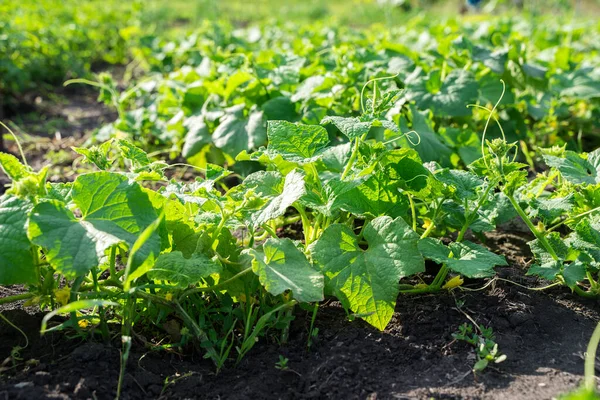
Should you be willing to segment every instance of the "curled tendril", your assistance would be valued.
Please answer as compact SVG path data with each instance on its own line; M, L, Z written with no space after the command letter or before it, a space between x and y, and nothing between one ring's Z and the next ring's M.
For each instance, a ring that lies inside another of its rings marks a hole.
M405 138L409 141L411 145L415 146L419 145L421 141L421 137L417 131L412 130L412 131L407 132L395 138L385 142L382 144L386 145L401 139ZM411 134L415 134L417 138L417 142L414 142L411 136Z
M16 143L19 150L19 152L23 161L23 164L27 167L29 167L23 150L20 142L18 138L14 132L5 124L1 121L0 122L0 126L4 127L12 136Z
M420 174L418 175L417 175L410 179L404 181L407 183L411 182L416 179L422 177L426 178L426 179L430 177L428 175Z
M373 78L366 82L363 86L361 90L360 97L360 102L362 113L365 114L364 94L365 89L367 88L370 83L379 81L384 80L393 79L397 77L400 73L399 71L398 73L397 73L393 75L375 78Z
M481 150L483 159L485 166L489 169L487 162L484 157L485 153L485 138L489 124L492 118L496 121L501 131L503 139L506 143L506 139L504 133L504 132L499 122L493 115L493 114L502 100L505 94L506 88L505 82L501 78L500 82L502 83L502 92L499 98L492 109L490 111L488 108L473 104L466 105L468 107L475 107L482 108L490 112L486 122L482 136Z

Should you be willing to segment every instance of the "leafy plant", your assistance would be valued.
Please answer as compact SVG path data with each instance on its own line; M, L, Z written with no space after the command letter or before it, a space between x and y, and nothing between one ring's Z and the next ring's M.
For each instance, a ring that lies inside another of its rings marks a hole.
M475 349L477 360L473 366L473 370L475 373L484 371L491 362L497 364L506 360L506 355L501 354L498 349L498 345L495 341L495 337L492 328L487 328L483 326L476 326L466 323L458 327L458 331L452 334L453 338L457 340L463 341L473 346Z

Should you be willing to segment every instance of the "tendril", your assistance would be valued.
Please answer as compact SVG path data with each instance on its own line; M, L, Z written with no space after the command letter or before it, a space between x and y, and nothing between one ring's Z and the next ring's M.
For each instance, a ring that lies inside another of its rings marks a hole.
M360 102L362 113L365 114L364 94L365 89L367 88L370 83L379 81L384 80L393 79L397 77L400 73L401 72L399 72L394 75L387 76L375 78L373 78L366 82L363 86L360 95Z
M499 121L493 116L493 114L499 105L503 98L505 94L506 87L505 83L501 78L500 82L502 83L502 92L499 98L492 109L490 111L488 108L473 104L467 105L467 107L477 107L482 108L490 112L486 122L482 136L481 150L483 159L485 165L489 170L489 167L485 158L485 138L489 124L492 118L494 118L498 124L500 126ZM504 141L506 140L503 129L500 127Z
M409 141L410 144L414 146L418 146L421 142L421 138L418 132L413 130L408 132L407 132L397 137L383 143L385 145L389 144L398 140L405 138ZM411 136L411 134L415 134L417 138L417 142L414 142Z

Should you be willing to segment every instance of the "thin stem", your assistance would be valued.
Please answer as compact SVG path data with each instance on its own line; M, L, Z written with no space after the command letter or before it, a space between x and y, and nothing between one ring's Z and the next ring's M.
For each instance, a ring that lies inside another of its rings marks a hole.
M9 325L18 331L24 337L26 342L24 347L20 348L23 349L24 349L28 347L29 346L29 342L28 337L23 330L22 330L17 326L13 323L6 317L0 312L0 318L1 318Z
M300 214L303 228L303 231L305 239L305 244L308 244L310 239L310 229L311 231L310 221L303 206L296 202L293 206L298 212Z
M109 270L111 278L116 279L117 275L116 266L116 246L113 246L111 249L109 265Z
M411 194L409 192L407 195L409 202L411 210L412 222L412 228L415 233L417 229L417 225L416 210L415 205Z
M261 225L262 227L271 237L276 238L278 237L276 231L270 226L266 223L265 223Z
M7 304L23 300L32 299L30 298L36 297L34 293L28 292L30 293L24 293L16 295L0 298L0 305Z
M246 274L252 270L251 266L243 270L232 277L216 285L209 287L204 287L188 289L180 295L179 300L180 301L192 294L197 293L211 291L220 289L235 280Z
M200 327L189 315L181 305L176 300L175 305L178 312L187 324L190 325L196 336L206 349L209 356L218 367L219 364L219 356L212 344L207 345L207 343L211 343L207 334Z
M492 188L496 186L490 182L487 187L482 196L479 200L477 205L473 211L468 213L465 223L461 229L458 235L456 242L461 242L464 238L466 232L476 216L478 211L483 205L487 199Z
M357 138L356 137L353 149L351 155L341 176L341 180L344 180L350 172L355 161L358 155L360 142L365 140L366 136L366 133L359 138L361 139Z
M568 218L554 225L546 231L550 232L556 229L562 225L568 222L570 222L576 220L576 219L590 214L600 210L600 206L595 208L587 211L574 216Z
M105 341L108 341L109 337L109 332L106 320L103 306L100 306L99 309L100 320L100 324L102 336ZM99 288L97 273L98 275L97 267L93 267L91 272L92 274L94 290L96 293L100 292L100 286Z
M555 251L542 233L537 230L530 219L515 199L513 195L509 195L505 193L505 194L519 215L526 224L530 230L539 241L541 245L545 248L554 260L558 260L559 258Z
M584 384L587 391L594 393L596 392L595 371L595 362L597 349L600 342L600 322L596 327L588 344L585 361L585 373Z

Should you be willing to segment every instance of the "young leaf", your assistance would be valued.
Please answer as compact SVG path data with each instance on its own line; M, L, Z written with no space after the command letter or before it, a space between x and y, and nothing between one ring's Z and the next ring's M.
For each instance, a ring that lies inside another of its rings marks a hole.
M388 175L382 170L376 172L360 185L342 194L338 195L334 203L334 207L338 207L359 216L368 216L375 217L385 215L395 218L404 215L409 207L407 197L399 192L398 182L390 180Z
M323 300L323 277L322 273L314 269L305 256L294 244L290 239L278 239L270 238L264 243L262 252L251 250L250 253L254 258L252 265L253 272L258 275L261 283L270 294L277 295L291 289L294 298L300 302L315 302Z
M398 283L401 278L424 271L424 261L417 247L418 235L400 218L395 219L386 216L376 218L364 228L364 237L369 245L366 251L359 246L358 239L350 227L340 224L335 224L328 227L317 241L311 245L310 250L313 258L321 267L325 275L327 291L336 295L347 308L362 315L367 322L381 330L385 329L392 316L399 291Z
M9 178L13 181L17 181L30 175L31 173L26 166L21 163L15 156L6 153L0 152L0 166Z

